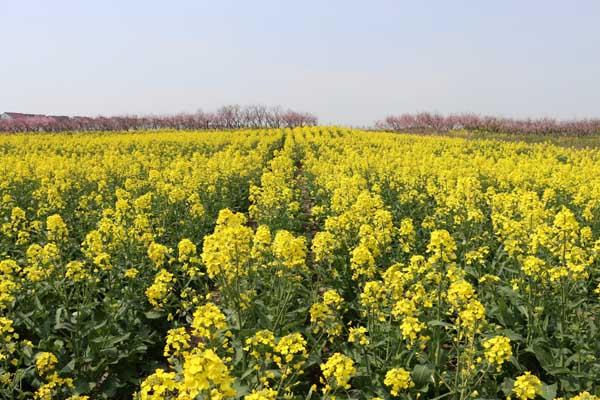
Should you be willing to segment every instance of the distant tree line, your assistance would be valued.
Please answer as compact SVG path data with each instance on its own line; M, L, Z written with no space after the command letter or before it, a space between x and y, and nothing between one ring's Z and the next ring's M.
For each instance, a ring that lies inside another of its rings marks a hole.
M463 114L445 115L424 112L415 114L404 114L396 116L389 116L382 121L376 123L377 128L385 130L409 132L444 132L462 129L472 131L507 134L557 135L570 136L584 136L600 134L600 119L558 120L549 118L529 119L517 119L488 116L482 116L474 114Z
M215 112L205 112L187 113L165 116L150 116L74 117L35 115L26 115L16 118L10 118L6 112L6 119L0 119L0 132L30 132L35 131L52 132L75 131L114 131L166 129L199 130L220 130L250 128L281 128L307 126L315 126L318 122L317 117L309 113L286 110L279 107L268 107L260 105L241 106L237 105L228 105L220 108Z

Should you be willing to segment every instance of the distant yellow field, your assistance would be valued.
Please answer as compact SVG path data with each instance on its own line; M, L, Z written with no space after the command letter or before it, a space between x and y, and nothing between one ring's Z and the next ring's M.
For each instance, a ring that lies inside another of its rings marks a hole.
M600 383L600 150L578 150L549 145L369 132L329 127L217 132L151 132L0 136L0 398L7 399L226 399L440 399L553 398L599 399Z

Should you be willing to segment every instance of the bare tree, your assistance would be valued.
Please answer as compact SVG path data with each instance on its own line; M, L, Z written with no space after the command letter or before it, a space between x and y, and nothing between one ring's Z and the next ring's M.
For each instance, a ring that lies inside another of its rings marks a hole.
M491 116L480 116L473 114L456 114L444 116L440 114L424 113L414 114L403 114L396 116L389 116L375 125L378 129L395 131L418 132L445 132L457 129L495 133L514 134L560 135L567 136L584 136L596 134L600 134L600 119L567 120L563 121L549 118L527 119L521 119L503 118Z
M251 129L266 128L275 128L317 125L318 120L314 115L307 113L301 113L291 110L283 111L281 107L267 107L263 105L252 105L243 107L238 105L227 105L220 108L214 113L207 113L200 110L193 114L183 114L159 116L142 116L128 115L108 117L101 116L92 118L79 116L73 117L34 115L19 114L23 117L0 120L0 132L21 132L44 131L58 132L65 131L90 131L94 130L115 131L168 128L169 129L236 129L247 128Z

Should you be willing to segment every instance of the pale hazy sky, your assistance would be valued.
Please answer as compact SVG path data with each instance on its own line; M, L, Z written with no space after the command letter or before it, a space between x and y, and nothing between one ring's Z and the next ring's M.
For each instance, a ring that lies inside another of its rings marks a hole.
M337 0L267 1L256 0L134 1L0 0L0 111L77 115L192 112L200 108L210 110L227 103L279 105L317 114L322 123L365 125L390 113L422 111L471 112L509 116L600 117L600 0L572 0L432 1Z

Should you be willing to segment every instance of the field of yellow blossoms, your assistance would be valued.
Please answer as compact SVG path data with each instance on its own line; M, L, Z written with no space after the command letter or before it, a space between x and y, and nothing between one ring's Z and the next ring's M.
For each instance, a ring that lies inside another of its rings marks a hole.
M0 399L248 399L572 399L600 399L600 150L567 148L550 145L368 132L324 126L283 130L0 135Z

